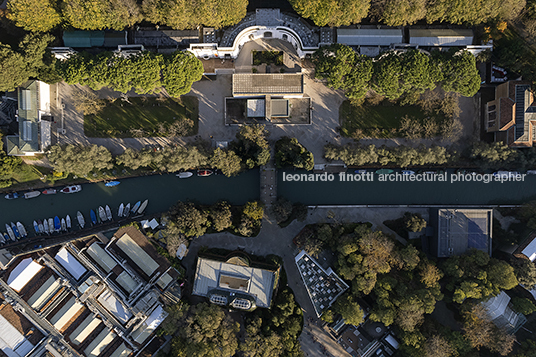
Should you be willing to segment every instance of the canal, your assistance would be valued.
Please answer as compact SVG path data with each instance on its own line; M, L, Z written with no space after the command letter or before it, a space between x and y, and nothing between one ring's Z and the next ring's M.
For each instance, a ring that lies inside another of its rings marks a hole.
M230 179L222 175L203 177L194 176L187 179L179 179L173 174L146 176L121 180L121 184L115 187L105 187L104 183L84 184L81 192L70 194L58 193L54 195L41 195L32 199L19 198L14 200L0 199L0 232L5 232L5 223L21 221L24 225L30 236L34 233L32 221L56 216L63 217L70 215L74 227L78 227L76 220L76 211L82 211L87 224L90 220L89 210L102 206L109 205L115 219L117 216L118 208L121 203L126 204L130 202L132 207L137 201L149 200L148 207L144 213L149 214L166 211L178 201L191 201L202 204L211 204L219 200L225 200L234 205L240 205L252 200L259 200L259 170L250 170Z
M334 174L331 181L320 181L321 177L318 177L318 181L290 181L282 179L284 174L289 175L304 174L306 171L280 170L278 174L278 196L283 197L293 202L300 202L307 205L455 205L478 205L519 204L532 200L536 200L536 175L526 175L523 181L509 182L494 182L484 183L483 176L481 181L460 181L460 177L453 170L449 170L445 173L446 181L402 182L380 181L380 175L374 174L372 170L367 181L341 181L339 174ZM352 170L347 172L353 174Z

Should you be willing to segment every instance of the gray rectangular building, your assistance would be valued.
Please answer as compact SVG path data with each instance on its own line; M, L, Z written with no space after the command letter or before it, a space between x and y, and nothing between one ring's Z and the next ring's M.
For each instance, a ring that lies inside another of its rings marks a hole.
M409 44L414 45L429 47L454 46L463 46L472 45L473 41L473 31L470 29L409 29Z
M403 29L337 29L337 43L353 46L389 46L393 44L398 44L403 42Z

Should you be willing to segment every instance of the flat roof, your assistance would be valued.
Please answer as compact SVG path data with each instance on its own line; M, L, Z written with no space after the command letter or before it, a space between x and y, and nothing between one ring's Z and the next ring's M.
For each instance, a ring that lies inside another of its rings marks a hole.
M116 246L120 249L131 258L134 263L146 274L150 277L159 266L157 262L153 260L151 256L144 250L130 237L128 233L124 233L116 242Z
M393 44L403 43L403 29L337 29L337 43L345 44L351 46L389 46Z
M437 257L448 257L454 255L460 255L473 248L483 251L491 255L491 244L492 232L491 227L493 219L492 216L493 211L490 209L438 209L438 216L437 238L438 242Z
M31 307L39 311L43 305L49 300L50 300L59 288L60 288L61 284L60 280L55 277L56 276L51 275L39 288L29 299L27 302Z
M265 100L263 99L247 99L247 117L259 117L264 118L265 116Z
M39 264L35 262L32 258L26 258L21 261L11 272L8 278L7 284L15 291L20 292L24 286L44 267Z
M104 328L99 334L84 350L84 354L88 357L96 357L106 348L108 344L112 342L116 335L108 328Z
M274 117L288 117L289 115L289 100L287 99L271 99L271 116Z
M469 29L409 29L409 43L424 46L459 46L472 45L473 39L473 31Z
M22 334L19 330L12 325L6 318L0 315L0 350L4 353L9 357L25 357L34 347Z
M71 297L62 307L50 320L50 322L56 329L61 330L83 307L83 305L77 302L75 296L71 295Z
M158 305L152 312L150 316L134 331L133 331L131 335L136 342L142 344L154 331L161 324L168 314L163 309L161 305Z
M108 274L117 264L115 260L102 248L98 242L95 242L89 246L87 250L87 254Z
M84 319L84 320L69 336L70 341L74 344L77 345L81 344L97 327L102 321L94 315L91 314Z
M64 247L62 247L55 256L55 260L59 262L75 279L75 280L79 280L81 276L87 272L86 268L82 264Z
M261 95L267 94L274 95L278 94L281 95L300 95L304 94L303 75L301 74L292 73L286 74L249 74L241 73L239 74L233 74L233 83L232 87L234 96Z
M115 298L115 296L107 288L97 299L98 302L111 313L112 313L115 318L123 324L125 324L131 319L132 315L121 301Z
M193 295L206 296L209 291L216 288L232 292L237 290L248 294L255 299L257 306L266 308L270 307L274 286L275 276L275 272L267 270L232 264L199 257L195 277ZM234 290L232 284L227 283L228 277L233 277L238 279L247 280L250 284L242 284L243 286L238 285ZM222 276L224 278L221 282Z

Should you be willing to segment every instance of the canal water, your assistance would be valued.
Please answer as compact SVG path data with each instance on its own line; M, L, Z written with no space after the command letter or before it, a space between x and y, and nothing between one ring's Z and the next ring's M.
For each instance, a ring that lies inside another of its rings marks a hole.
M70 194L58 193L54 195L41 195L35 198L27 200L23 198L11 200L0 198L0 232L5 232L5 223L21 221L30 235L34 234L32 221L56 216L63 217L70 215L73 227L78 227L76 216L77 211L81 211L85 217L86 225L90 220L90 209L95 209L99 206L109 205L115 219L117 215L120 203L131 203L131 207L138 201L150 200L144 213L149 214L166 211L178 201L191 201L202 204L212 204L219 200L225 200L234 205L240 205L252 200L258 200L260 191L259 186L259 170L250 170L235 177L228 178L222 175L214 175L207 177L200 177L194 176L187 179L179 179L173 174L146 176L121 180L121 184L115 187L105 187L104 183L84 184L81 192Z
M446 171L446 181L407 182L399 181L379 181L381 176L370 171L369 180L351 181L341 181L339 174L334 174L331 181L322 181L322 177L315 177L316 181L291 181L283 179L283 175L305 174L305 171L281 170L278 173L278 196L283 197L293 202L300 202L307 205L455 205L476 205L519 204L532 200L536 200L536 175L526 175L523 181L495 182L484 183L483 178L479 181L471 177L471 181L460 181L461 177L452 170ZM353 170L347 172L354 174ZM400 173L400 169L395 171Z

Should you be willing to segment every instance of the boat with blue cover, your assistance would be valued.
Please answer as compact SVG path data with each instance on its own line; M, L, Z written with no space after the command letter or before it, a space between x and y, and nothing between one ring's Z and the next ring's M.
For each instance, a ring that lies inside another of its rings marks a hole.
M55 216L54 219L54 228L57 232L58 231L61 229L61 222L58 216Z
M17 239L21 237L21 236L18 230L16 225L12 222L9 223L11 223L11 227L15 236Z
M90 210L90 217L93 225L97 224L97 218L95 213L94 210Z
M105 186L108 187L114 187L120 184L120 182L118 181L112 181L105 183Z

